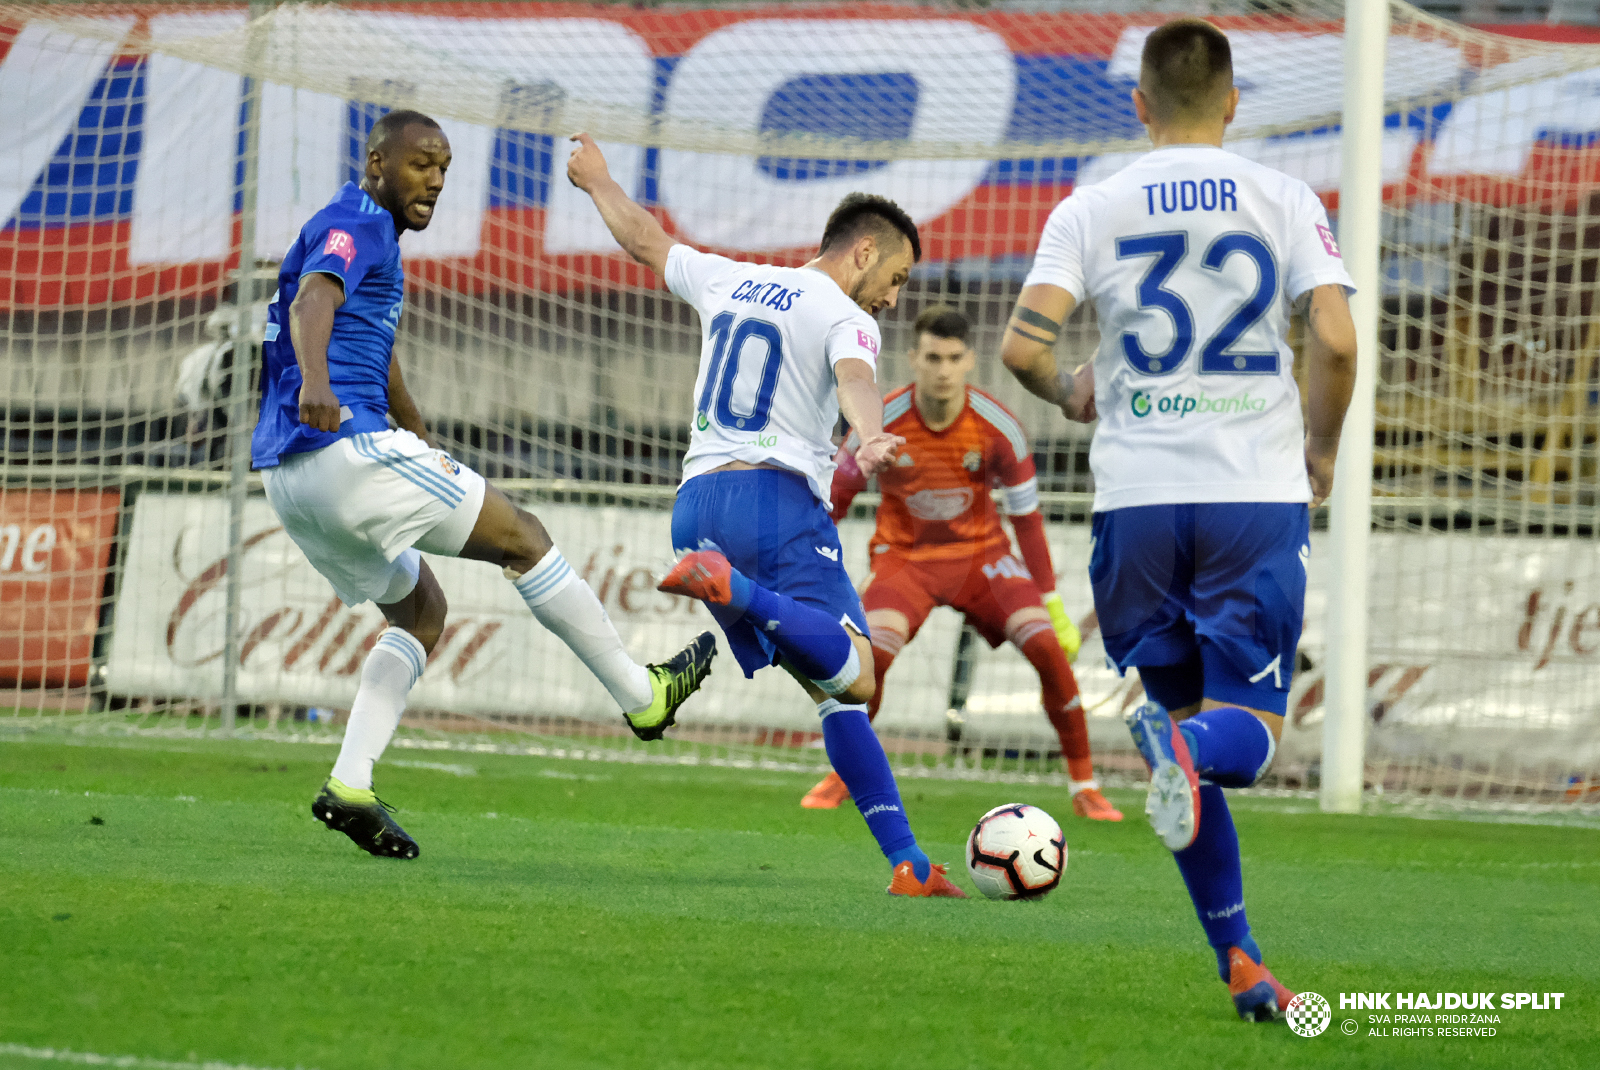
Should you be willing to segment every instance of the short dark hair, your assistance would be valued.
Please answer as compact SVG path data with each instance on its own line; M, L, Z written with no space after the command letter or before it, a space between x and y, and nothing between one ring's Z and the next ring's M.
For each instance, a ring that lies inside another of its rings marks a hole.
M908 214L893 201L885 197L859 192L854 192L847 195L834 210L826 223L819 249L819 253L826 253L835 245L842 242L852 242L869 233L883 239L896 231L911 244L914 262L919 261L922 255L920 240L915 223Z
M1233 85L1233 72L1229 40L1224 32L1202 19L1187 17L1168 22L1150 33L1143 46L1139 86L1154 117L1161 122L1206 118L1217 108Z
M368 135L365 145L365 151L370 152L381 148L391 137L412 125L419 125L434 129L441 129L437 121L425 114L415 110L405 109L390 110L376 121Z
M942 304L934 304L923 310L915 322L915 331L918 338L923 334L930 334L938 338L959 340L964 343L968 340L971 324L965 315L950 305Z

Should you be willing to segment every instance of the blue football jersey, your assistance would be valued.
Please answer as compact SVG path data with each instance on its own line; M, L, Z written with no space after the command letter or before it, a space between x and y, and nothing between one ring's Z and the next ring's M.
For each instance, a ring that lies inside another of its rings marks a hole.
M308 221L282 261L277 292L269 306L265 338L260 418L252 440L252 458L255 468L275 467L282 456L324 448L344 436L387 429L389 367L396 330L404 304L404 275L393 217L353 183L347 183L330 203ZM302 380L289 329L288 311L306 274L321 272L335 277L344 285L345 301L335 314L327 355L331 389L342 405L342 421L338 434L321 431L299 422L299 396Z

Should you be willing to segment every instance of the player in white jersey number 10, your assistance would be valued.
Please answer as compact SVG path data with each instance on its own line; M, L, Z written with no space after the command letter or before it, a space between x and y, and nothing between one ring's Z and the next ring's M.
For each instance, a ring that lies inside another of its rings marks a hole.
M833 466L833 429L842 411L861 441L855 460L868 475L887 467L904 440L883 430L883 404L874 378L880 335L872 314L893 304L921 250L915 223L888 199L852 192L834 210L823 228L818 256L801 268L753 264L704 253L673 241L650 213L632 201L610 176L600 148L582 133L568 164L568 179L589 194L617 242L700 314L703 340L690 444L672 519L673 548L681 557L659 588L705 601L745 674L780 663L817 703L827 753L892 867L892 895L964 897L916 845L893 774L865 710L874 689L873 657L865 611L843 564L838 532L827 512Z
M1223 150L1223 135L1238 103L1227 35L1200 19L1178 19L1149 33L1132 102L1155 147L1112 178L1077 190L1052 212L1005 336L1003 361L1031 391L1061 406L1068 418L1099 421L1090 450L1096 489L1090 578L1107 653L1120 670L1135 667L1150 701L1128 717L1128 726L1152 773L1146 813L1176 859L1239 1016L1260 1022L1281 1014L1292 994L1267 972L1245 916L1238 842L1222 788L1252 785L1268 767L1280 735L1303 617L1310 502L1323 501L1331 488L1340 430L1353 388L1356 351L1346 292L1353 289L1321 203L1306 184ZM1070 376L1058 375L1053 349L1062 321L1085 300L1094 304L1102 335L1097 355ZM1304 308L1307 403L1304 420L1286 337L1292 307Z

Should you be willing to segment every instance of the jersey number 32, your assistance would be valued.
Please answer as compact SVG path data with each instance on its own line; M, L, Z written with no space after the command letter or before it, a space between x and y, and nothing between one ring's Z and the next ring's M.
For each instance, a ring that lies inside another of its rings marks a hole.
M1165 352L1147 352L1136 331L1125 331L1121 337L1122 350L1130 366L1141 374L1166 375L1178 369L1188 357L1196 340L1194 315L1184 298L1166 285L1188 253L1188 232L1177 231L1120 238L1116 244L1118 260L1140 257L1156 258L1135 287L1139 308L1164 312L1173 323L1173 340ZM1279 370L1279 353L1275 348L1269 352L1233 352L1229 349L1258 322L1270 307L1278 291L1278 269L1270 249L1258 236L1245 232L1232 232L1216 237L1201 258L1201 268L1219 273L1228 259L1238 253L1255 262L1259 277L1256 289L1201 347L1199 371L1203 374L1250 375L1276 375Z

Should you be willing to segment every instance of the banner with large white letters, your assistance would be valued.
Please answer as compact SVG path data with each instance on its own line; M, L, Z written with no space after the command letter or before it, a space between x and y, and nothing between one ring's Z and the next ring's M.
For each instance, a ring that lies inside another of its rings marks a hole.
M248 69L264 71L254 238L262 256L277 256L345 180L360 176L360 146L381 102L437 112L455 156L432 226L403 238L404 253L437 284L468 291L641 283L586 197L565 182L559 134L587 126L603 139L614 177L685 242L790 261L813 248L824 218L843 193L858 188L895 197L916 217L931 261L1030 256L1047 211L1073 188L1111 177L1145 141L1128 100L1144 38L1165 15L943 10L884 4L851 9L758 5L710 10L510 2L422 15L409 5L280 5L252 24L245 5L136 5L141 17L62 18L0 2L0 96L38 105L0 110L8 166L0 167L0 308L142 300L177 287L220 287L245 223L238 187ZM1500 203L1565 198L1600 179L1600 58L1587 70L1576 47L1527 56L1439 34L1394 34L1387 43L1385 85L1393 107L1383 138L1382 175L1391 192ZM1343 36L1319 21L1227 19L1241 100L1229 148L1305 180L1332 202L1339 182ZM1572 28L1570 45L1600 38Z

